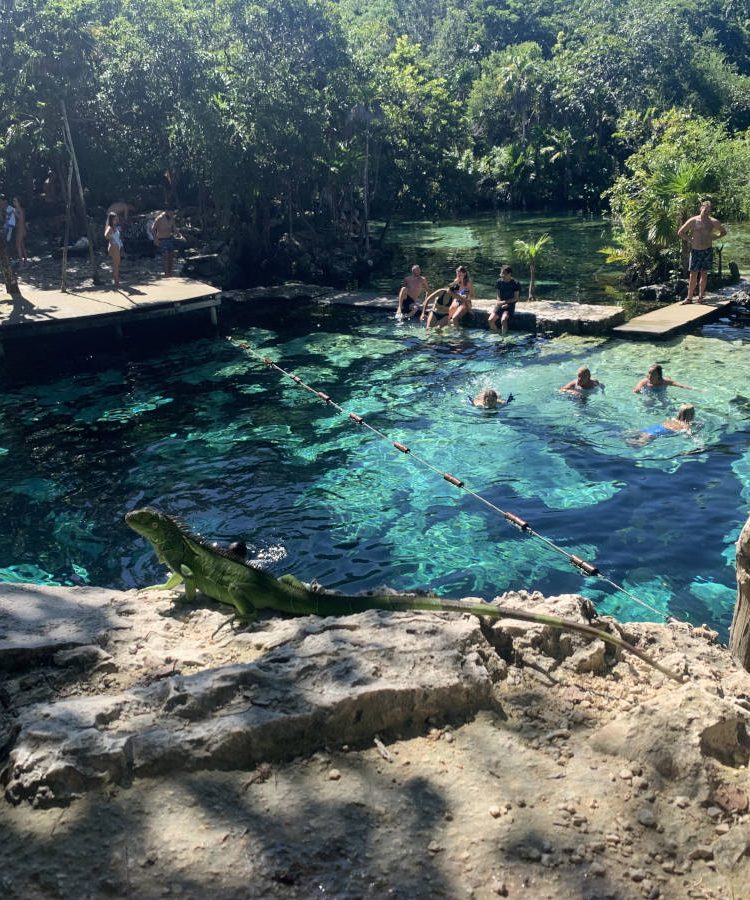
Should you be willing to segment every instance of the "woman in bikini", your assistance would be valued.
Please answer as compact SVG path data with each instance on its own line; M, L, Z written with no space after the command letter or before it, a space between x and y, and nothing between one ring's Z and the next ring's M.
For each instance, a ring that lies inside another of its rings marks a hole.
M453 300L458 297L459 286L456 282L449 286L437 289L428 295L425 300L424 307L425 311L420 318L424 319L427 314L427 329L434 328L442 328L450 323L449 315L452 308ZM426 311L431 303L433 303L428 315Z
M453 299L449 313L449 324L454 325L459 325L464 318L471 312L472 306L472 301L475 297L474 285L465 266L461 265L456 270L456 283L458 287L458 295Z
M123 247L123 242L118 217L116 213L110 212L107 217L104 236L108 243L108 254L111 258L112 262L113 281L115 288L119 288L120 282L120 269Z

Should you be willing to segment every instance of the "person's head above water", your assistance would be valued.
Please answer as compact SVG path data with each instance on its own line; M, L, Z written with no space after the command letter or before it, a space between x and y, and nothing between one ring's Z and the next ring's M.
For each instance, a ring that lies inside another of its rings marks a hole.
M586 366L581 366L577 371L577 379L578 383L582 386L588 385L591 381L591 374L590 369Z
M414 265L411 267L411 271L412 275L419 276L421 275L421 267L418 265Z
M660 384L663 380L663 370L661 364L653 364L648 368L647 375L648 379L651 384Z
M695 418L695 407L691 404L683 404L679 409L676 416L677 421L688 423L693 422Z
M496 407L498 403L498 394L493 388L486 388L478 394L474 401L476 405L480 405L485 408L492 409Z

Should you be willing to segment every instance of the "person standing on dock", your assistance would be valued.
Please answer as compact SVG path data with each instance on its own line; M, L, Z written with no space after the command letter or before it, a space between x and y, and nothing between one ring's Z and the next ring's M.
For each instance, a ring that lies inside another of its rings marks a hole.
M397 317L412 316L419 311L419 299L422 293L426 296L429 292L428 280L423 276L419 265L413 265L410 273L404 277L403 284L399 293L398 300ZM424 308L422 318L424 317Z
M27 228L25 212L18 198L14 196L13 201L13 207L15 211L16 227L16 249L18 258L23 265L28 262L27 252L25 243L27 232Z
M712 207L710 201L704 200L701 205L699 214L691 218L681 226L677 233L681 239L690 241L689 276L688 295L682 304L691 304L695 295L696 285L698 285L698 303L703 303L705 294L708 275L712 268L713 262L713 252L712 243L714 238L723 236L727 233L726 229L720 221L711 216Z
M124 247L118 215L111 211L107 216L106 224L104 232L105 239L108 243L108 254L112 261L113 284L116 289L120 287L120 268L123 249Z
M154 221L153 230L154 243L157 249L162 255L164 275L168 277L172 276L174 260L176 224L173 210L167 209L159 214Z

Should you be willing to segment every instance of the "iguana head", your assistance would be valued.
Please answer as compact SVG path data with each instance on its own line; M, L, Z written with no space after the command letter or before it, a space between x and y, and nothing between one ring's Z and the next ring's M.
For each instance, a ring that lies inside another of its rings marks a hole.
M183 544L183 534L178 524L172 517L152 507L146 507L128 512L125 517L126 524L135 531L148 539L154 546L160 556L165 557L173 556L175 552L178 552Z

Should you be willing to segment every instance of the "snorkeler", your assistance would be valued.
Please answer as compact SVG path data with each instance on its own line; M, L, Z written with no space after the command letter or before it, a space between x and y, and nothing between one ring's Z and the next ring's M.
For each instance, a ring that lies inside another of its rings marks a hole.
M684 384L679 383L671 379L663 377L663 372L661 364L652 364L647 371L647 376L639 381L633 390L633 393L640 393L645 390L650 390L663 388L669 386L673 386L685 389L694 390L701 390Z
M508 404L514 399L513 394L509 394L507 399L503 400L493 388L486 388L474 397L469 397L469 402L476 407L481 407L485 409L495 409L499 406L503 406Z
M590 369L585 366L581 366L577 371L577 376L575 380L571 381L559 389L562 392L577 394L599 388L603 389L604 385L596 379L592 379Z
M634 437L627 442L634 446L641 446L647 444L656 437L681 433L691 433L695 417L695 407L691 404L683 404L678 411L676 417L659 424L643 429Z

